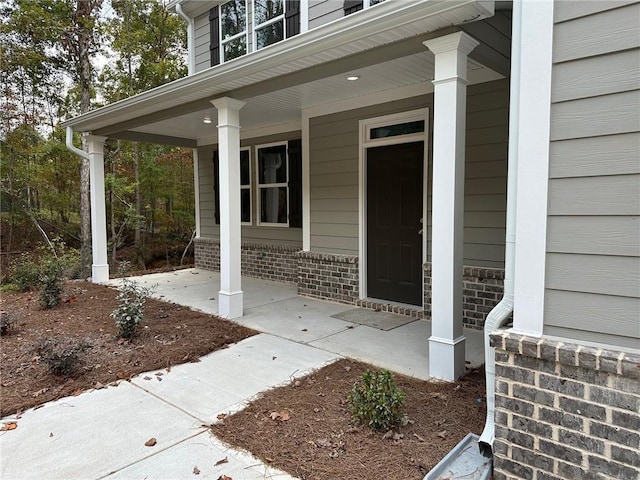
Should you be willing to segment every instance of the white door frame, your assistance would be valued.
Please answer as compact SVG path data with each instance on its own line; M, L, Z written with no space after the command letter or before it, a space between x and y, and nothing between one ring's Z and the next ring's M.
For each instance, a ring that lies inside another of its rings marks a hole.
M366 188L367 184L366 161L366 150L373 147L402 144L422 141L424 146L423 159L423 234L422 238L423 264L427 261L427 218L428 166L429 108L423 108L404 112L365 119L359 121L359 298L363 300L367 299L367 243L366 239L367 229L366 215L367 207ZM371 129L381 127L411 122L421 120L425 122L424 132L374 139L370 138ZM422 286L422 302L424 308L424 280Z

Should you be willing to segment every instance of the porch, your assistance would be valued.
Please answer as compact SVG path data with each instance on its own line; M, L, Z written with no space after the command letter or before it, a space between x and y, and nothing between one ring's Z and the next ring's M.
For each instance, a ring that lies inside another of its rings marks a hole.
M365 309L357 309L352 306L298 296L296 286L273 281L243 276L242 282L245 299L243 316L232 321L247 327L304 345L358 360L405 375L422 379L429 379L429 338L431 334L431 321ZM218 312L218 293L220 289L220 273L197 269L187 269L178 271L144 275L132 279L146 286L156 285L154 297L213 314ZM467 366L476 367L484 363L482 330L465 328ZM112 286L120 282L116 279L108 281Z

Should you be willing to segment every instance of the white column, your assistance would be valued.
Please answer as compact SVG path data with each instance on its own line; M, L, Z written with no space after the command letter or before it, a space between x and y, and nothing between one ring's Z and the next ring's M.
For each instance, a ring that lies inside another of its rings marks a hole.
M92 244L92 282L96 283L109 281L109 267L107 259L107 245L106 212L104 178L104 144L106 137L90 135L88 138L88 151L90 167L90 190L91 212Z
M243 314L243 293L241 289L241 222L240 199L240 132L239 111L246 103L228 97L224 97L211 102L218 111L218 137L220 201L220 290L218 296L218 314L225 318L240 318Z
M434 108L432 214L432 333L429 339L429 369L432 377L453 381L465 372L465 338L463 334L463 237L466 100L466 84L467 56L479 43L462 31L450 35L423 42L435 55L434 94Z

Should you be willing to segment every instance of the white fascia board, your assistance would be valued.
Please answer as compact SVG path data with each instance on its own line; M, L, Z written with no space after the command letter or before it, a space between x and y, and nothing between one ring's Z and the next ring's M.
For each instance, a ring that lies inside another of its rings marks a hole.
M73 126L76 131L90 131L143 115L149 114L184 103L184 97L194 100L219 96L230 90L262 81L266 69L274 69L274 74L286 74L326 62L343 55L339 48L386 32L388 38L381 38L377 46L401 40L400 35L412 36L413 33L402 34L402 27L427 19L434 22L433 29L450 25L444 14L462 9L470 21L493 16L493 3L479 0L418 0L409 2L389 0L372 8L350 15L234 60L199 72L115 103L84 114L63 122L63 126ZM361 43L355 50L364 51L373 47L366 41ZM319 55L312 65L309 60L312 55Z

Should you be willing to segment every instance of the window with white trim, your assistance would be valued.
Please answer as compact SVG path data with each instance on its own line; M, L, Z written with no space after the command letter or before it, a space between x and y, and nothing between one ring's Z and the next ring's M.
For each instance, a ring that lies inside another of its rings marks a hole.
M278 143L256 146L256 152L258 207L258 225L271 225L288 226L289 204L287 142Z
M239 57L296 35L300 33L300 0L249 0L229 0L221 5L212 7L209 12L210 32L210 65L214 66Z
M284 15L285 9L284 4L284 0L254 0L253 5L253 21L254 39L255 51L278 42L285 38L285 28Z
M220 24L220 29L221 61L224 62L243 55L247 54L247 9L246 0L231 0L221 5L219 18Z

